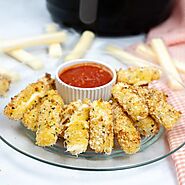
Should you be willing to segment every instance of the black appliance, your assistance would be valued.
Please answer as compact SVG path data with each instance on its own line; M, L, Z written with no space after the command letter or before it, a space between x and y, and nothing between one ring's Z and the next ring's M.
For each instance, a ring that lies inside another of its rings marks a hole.
M142 32L146 32L152 27L160 23L166 19L169 15L172 9L175 0L47 0L47 7L51 15L53 20L58 23L71 27L81 31L86 30L91 30L100 35L114 36L125 35L132 35L137 34Z

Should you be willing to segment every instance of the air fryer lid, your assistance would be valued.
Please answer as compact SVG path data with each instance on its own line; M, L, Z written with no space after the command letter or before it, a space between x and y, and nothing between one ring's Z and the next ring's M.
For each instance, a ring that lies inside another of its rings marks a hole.
M89 29L99 34L108 35L125 35L136 34L141 32L145 32L152 27L158 24L167 18L170 13L173 6L174 0L157 0L153 1L145 0L99 0L47 0L47 7L52 16L53 20L59 23L81 30Z

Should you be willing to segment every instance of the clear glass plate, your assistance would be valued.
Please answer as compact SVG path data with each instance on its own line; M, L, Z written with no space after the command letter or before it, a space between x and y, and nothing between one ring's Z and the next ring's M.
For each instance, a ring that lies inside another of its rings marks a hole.
M166 134L167 134L163 127L161 127L159 133L153 137L143 138L142 141L141 149L138 153L131 155L127 155L123 152L115 145L115 146L111 155L97 154L93 151L89 150L85 153L78 156L73 156L68 153L63 145L62 140L59 140L55 146L42 148L35 145L35 137L34 133L28 130L18 121L13 121L6 118L3 114L3 109L6 104L10 101L10 97L15 95L29 83L35 81L42 76L46 72L50 73L54 76L56 68L61 61L61 60L52 64L48 64L45 69L36 73L30 70L24 77L20 82L12 84L10 91L7 98L1 98L0 101L0 137L6 144L14 149L19 152L29 157L42 162L55 166L73 169L84 170L98 171L117 170L133 168L149 164L155 162L168 156L172 154L178 150L185 145L185 141L176 148L174 150L170 150ZM93 52L92 54L88 54L87 58L101 60L108 63L117 69L121 67L127 67L116 60L111 57L102 54L94 56ZM165 74L159 82L160 83L165 83ZM182 93L185 92L183 88ZM180 102L181 104L184 102Z

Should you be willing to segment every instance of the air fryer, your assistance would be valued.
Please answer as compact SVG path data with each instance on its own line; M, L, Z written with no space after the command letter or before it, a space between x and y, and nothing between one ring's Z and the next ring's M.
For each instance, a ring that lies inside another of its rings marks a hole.
M173 6L174 0L47 0L47 7L51 15L53 20L58 23L66 26L74 28L81 31L86 30L91 30L100 35L116 36L123 35L132 35L137 34L143 32L147 32L151 28L165 20L169 15L171 11Z

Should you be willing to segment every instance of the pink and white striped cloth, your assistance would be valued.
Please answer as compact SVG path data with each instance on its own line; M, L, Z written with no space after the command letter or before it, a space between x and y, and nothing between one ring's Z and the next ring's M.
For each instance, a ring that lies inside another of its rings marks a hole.
M153 38L159 37L163 39L167 45L172 56L174 58L180 61L181 62L185 62L185 0L176 0L174 8L171 15L167 20L156 27L150 30L147 36L147 41L148 41ZM169 98L169 100L177 109L181 111L183 115L179 124L176 125L172 130L167 133L170 149L173 150L175 149L182 144L185 143L185 91L183 92L170 93ZM185 146L179 150L172 155L176 169L179 185L185 185ZM183 75L184 83L185 81L185 76Z
M182 117L180 123L175 126L172 130L167 133L170 149L173 150L184 143L185 143L185 91L183 92L178 92L174 93L169 96L169 100L176 108L182 112ZM185 144L184 147L179 150L172 155L176 169L178 181L179 181L179 185L185 185Z
M177 176L179 184L180 185L185 185L185 90L179 91L174 91L170 90L164 83L155 82L152 86L156 87L158 89L162 90L168 94L168 102L173 105L176 109L182 112L182 115L180 120L178 124L171 130L167 131L167 138L169 143L170 151L176 150L176 149L184 144L184 146L177 151L171 155L174 162L174 164L176 168Z

